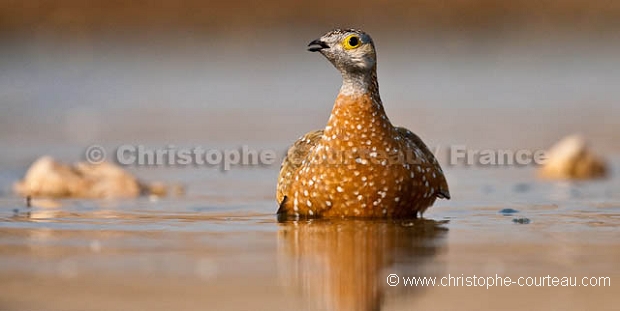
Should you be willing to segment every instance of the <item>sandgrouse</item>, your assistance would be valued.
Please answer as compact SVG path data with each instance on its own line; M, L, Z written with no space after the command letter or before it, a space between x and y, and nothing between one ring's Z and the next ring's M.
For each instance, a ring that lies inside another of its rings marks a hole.
M343 81L326 127L306 134L290 147L282 164L277 187L278 216L306 217L415 218L432 205L437 198L450 198L447 182L440 166L432 153L418 136L405 128L393 126L385 113L379 93L376 69L376 51L371 37L363 31L352 29L336 29L311 42L308 51L321 53L341 72Z

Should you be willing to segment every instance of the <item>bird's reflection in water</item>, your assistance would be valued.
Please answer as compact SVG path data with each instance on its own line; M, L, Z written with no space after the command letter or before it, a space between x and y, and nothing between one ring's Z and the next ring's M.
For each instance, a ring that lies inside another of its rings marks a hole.
M387 276L392 273L410 276L431 275L424 268L424 263L433 258L443 246L447 231L442 222L422 219L409 221L320 220L281 221L278 235L279 271L284 282L302 290L302 294L311 305L309 309L350 311L380 310L386 293L391 290L400 291L387 285Z

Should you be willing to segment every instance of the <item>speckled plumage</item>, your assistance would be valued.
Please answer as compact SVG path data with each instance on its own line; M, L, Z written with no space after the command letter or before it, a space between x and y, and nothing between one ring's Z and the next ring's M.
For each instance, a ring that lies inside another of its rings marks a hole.
M327 217L415 217L433 204L437 197L450 198L447 182L441 168L433 155L420 138L407 129L393 126L385 113L379 93L376 72L376 55L372 39L362 31L350 29L344 30L336 29L311 42L311 51L320 51L343 75L343 84L325 129L311 132L303 136L289 149L281 169L277 188L278 214L294 216ZM347 46L347 42L354 35L357 39L351 42L360 44L355 47Z

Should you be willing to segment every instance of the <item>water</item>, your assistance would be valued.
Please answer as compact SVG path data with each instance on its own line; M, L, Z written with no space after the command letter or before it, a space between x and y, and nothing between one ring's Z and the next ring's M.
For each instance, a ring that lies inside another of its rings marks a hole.
M22 199L6 196L0 203L0 272L3 282L0 298L4 310L37 309L58 310L143 309L203 309L207 306L223 310L402 310L411 306L474 309L482 302L489 309L546 309L557 305L576 310L595 301L599 309L611 310L618 299L611 294L618 276L620 208L617 179L597 182L562 183L531 181L532 169L473 172L469 169L448 167L446 171L453 195L452 201L439 201L426 215L427 221L292 221L279 223L274 214L276 205L268 192L271 170L237 172L237 179L251 178L256 188L227 186L236 189L235 194L191 196L175 198L110 201L59 200L60 207L25 207ZM613 287L580 288L564 287L432 287L386 286L386 279L389 274L436 277L469 275L510 277L563 276L581 277L610 276ZM516 224L512 219L529 218L530 224ZM506 207L519 211L508 215L500 212ZM476 302L467 299L476 294ZM34 205L46 203L34 200Z
M102 144L110 151L122 144L143 144L156 147L194 145L216 148L236 148L242 144L281 151L300 134L325 124L339 83L337 73L317 55L304 52L302 46L287 46L269 41L251 42L252 49L210 44L151 50L129 45L111 48L105 43L90 49L21 45L6 50L1 74L0 157L0 304L2 310L403 310L415 309L538 310L616 309L620 253L620 187L617 131L620 63L614 46L600 45L592 49L579 44L493 48L464 54L426 42L388 48L390 40L384 39L380 48L379 74L383 99L393 122L414 129L432 146L466 145L473 148L544 148L565 134L582 131L612 164L611 178L603 181L551 182L537 180L534 167L447 166L446 157L439 155L450 186L452 201L439 201L425 215L425 221L276 221L274 194L279 164L222 171L216 168L126 167L141 179L148 181L182 182L187 188L186 196L127 200L78 200L34 201L31 208L9 191L13 182L22 177L28 165L39 156L47 153L66 161L78 161L89 144ZM421 287L387 286L389 274L405 277L485 276L518 277L611 277L611 287Z

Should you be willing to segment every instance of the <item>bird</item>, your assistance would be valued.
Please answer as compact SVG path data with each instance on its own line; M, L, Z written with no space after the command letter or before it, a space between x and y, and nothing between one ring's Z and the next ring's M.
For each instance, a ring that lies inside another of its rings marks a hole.
M308 45L308 51L321 53L342 74L342 85L336 99L325 128L307 133L294 142L288 149L281 165L276 192L276 199L279 206L277 211L278 217L313 218L418 218L438 199L451 199L448 185L442 169L432 152L418 136L406 128L394 126L389 120L380 97L377 75L377 59L375 45L371 37L362 30L338 28L328 32Z

